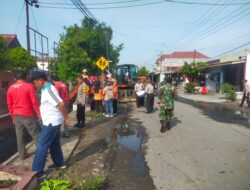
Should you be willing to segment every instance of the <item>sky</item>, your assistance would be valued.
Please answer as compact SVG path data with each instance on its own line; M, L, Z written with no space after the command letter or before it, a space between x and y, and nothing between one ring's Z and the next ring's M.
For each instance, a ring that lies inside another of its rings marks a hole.
M104 22L113 29L113 34L112 43L116 46L122 43L124 44L124 48L121 52L119 64L135 64L139 66L145 66L151 70L157 58L162 54L170 54L175 51L192 51L196 50L206 55L211 58L213 58L230 50L237 51L244 49L250 49L250 10L250 0L181 0L185 2L226 4L235 3L249 3L249 4L228 6L182 4L169 2L165 2L160 0L128 0L82 0L99 22ZM40 8L30 7L30 26L49 38L49 51L51 56L53 56L53 43L59 41L61 34L65 32L64 28L74 24L80 24L84 16L78 9L62 9L46 8L42 6L67 7L75 7L72 5L44 4L47 3L58 3L71 4L71 0L38 0ZM26 48L26 18L24 0L0 0L0 16L1 20L0 31L1 34L17 34L18 39L23 47ZM126 6L130 5L139 5L141 6L103 9L103 7ZM33 35L31 33L31 46L34 47ZM115 3L117 4L101 5L97 3ZM142 4L150 4L143 6Z

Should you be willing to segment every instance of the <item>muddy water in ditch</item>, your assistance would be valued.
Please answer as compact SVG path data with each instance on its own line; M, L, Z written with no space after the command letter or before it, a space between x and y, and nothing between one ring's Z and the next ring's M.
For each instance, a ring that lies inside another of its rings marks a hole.
M137 122L125 118L120 120L118 124L113 131L112 137L116 141L117 145L116 157L115 157L112 169L113 177L112 186L111 184L110 189L116 189L116 190L120 189L139 190L137 189L151 190L155 189L152 178L150 177L148 168L144 158L144 153L143 144L147 138L146 136L145 129Z

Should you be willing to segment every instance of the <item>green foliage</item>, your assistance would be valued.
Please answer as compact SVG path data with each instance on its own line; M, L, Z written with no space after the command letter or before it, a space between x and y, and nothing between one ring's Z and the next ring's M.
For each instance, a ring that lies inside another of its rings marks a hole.
M26 71L37 67L35 59L30 55L29 54L24 48L18 47L9 50L8 55L9 62L6 66L6 70L15 71L21 71L19 70Z
M234 102L235 101L236 101L237 94L236 93L236 87L230 84L226 83L225 83L221 85L220 89L222 93L226 93L226 99Z
M40 190L71 190L72 185L70 181L68 180L63 180L54 179L50 180L44 180L41 184L41 186Z
M57 52L59 56L58 60L54 62L57 63L57 67L54 69L57 73L60 78L66 81L73 80L81 73L82 69L87 69L89 74L92 75L101 74L101 69L97 68L95 64L98 59L102 56L106 57L106 33L108 36L108 44L109 60L111 60L110 67L111 72L114 71L119 60L119 56L120 52L123 48L123 45L121 44L116 47L111 44L112 34L112 28L108 27L103 23L98 23L90 18L85 18L82 22L81 26L75 25L65 28L66 32L61 35L60 42L60 46ZM52 63L52 67L54 66Z
M8 64L8 60L7 56L8 50L7 44L4 38L2 37L0 37L0 69L2 69Z
M186 84L185 89L188 91L186 92L193 93L196 85L193 83L191 82Z
M201 62L198 62L189 64L186 63L184 64L181 70L181 73L187 76L195 77L199 75L199 73L200 75L202 71L204 71L206 64L207 63Z
M142 67L138 70L140 71L138 71L140 76L146 76L144 77L148 76L149 72L145 66Z
M82 186L82 190L100 190L104 189L105 177L104 175L99 175L101 176L96 176L94 179L86 181L83 182Z
M235 91L233 90L229 91L226 95L226 99L234 102L236 101L236 97L237 95Z
M232 91L235 91L236 89L236 87L228 83L225 83L221 85L220 88L221 92L224 93L228 93Z

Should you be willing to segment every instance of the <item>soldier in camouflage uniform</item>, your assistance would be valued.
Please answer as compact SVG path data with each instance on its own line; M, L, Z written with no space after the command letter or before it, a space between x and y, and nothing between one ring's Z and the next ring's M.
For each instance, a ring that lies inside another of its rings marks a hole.
M161 131L162 133L170 129L170 123L173 117L174 105L174 101L176 97L176 91L175 87L171 84L171 80L170 78L166 79L166 77L163 82L160 83L159 88L159 100L158 104L160 108L160 114L159 114L161 125Z

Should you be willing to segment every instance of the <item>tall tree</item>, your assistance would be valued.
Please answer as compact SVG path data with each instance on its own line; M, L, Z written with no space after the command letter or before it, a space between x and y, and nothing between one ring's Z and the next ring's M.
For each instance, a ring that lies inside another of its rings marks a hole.
M56 70L53 64L54 68L61 79L66 80L73 80L81 73L82 69L87 69L90 75L101 74L101 70L97 68L95 64L98 59L102 56L106 57L106 44L108 44L109 60L113 62L110 63L110 70L113 71L117 64L119 60L120 51L123 49L123 43L117 46L111 45L112 35L112 28L108 27L103 23L99 23L92 19L85 18L82 22L81 26L75 25L65 28L66 32L61 35L60 42L60 46L57 53L58 53L59 57L57 61L57 65ZM105 37L107 32L108 38ZM109 41L106 43L106 39Z
M181 69L181 73L189 77L192 77L194 80L194 77L196 77L202 73L205 69L206 63L202 62L198 62L189 64L185 63Z
M8 55L9 62L6 66L6 70L13 71L21 71L19 70L26 71L35 68L37 68L37 65L35 60L24 48L18 47L9 50Z
M149 72L145 66L142 67L138 70L140 71L138 71L140 76L148 76Z

